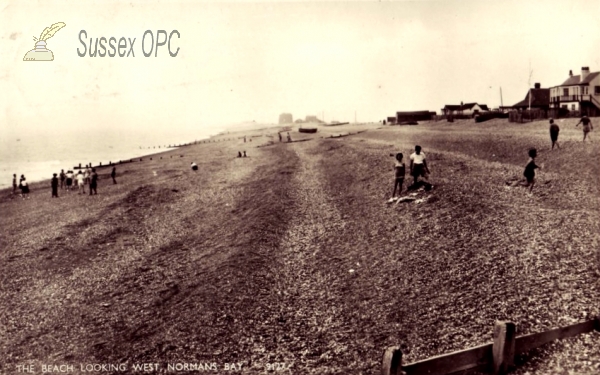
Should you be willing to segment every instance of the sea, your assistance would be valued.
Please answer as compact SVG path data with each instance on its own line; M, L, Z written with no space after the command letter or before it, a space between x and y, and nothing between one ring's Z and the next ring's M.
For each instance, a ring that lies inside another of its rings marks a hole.
M0 188L12 187L12 175L17 174L17 182L23 174L29 183L52 178L53 173L60 173L61 169L67 170L72 169L80 164L84 166L90 163L95 166L101 162L103 165L121 160L126 160L173 149L173 146L202 140L222 132L226 126L206 128L181 130L143 131L130 129L116 130L88 130L84 129L65 131L60 133L38 132L20 132L16 130L0 132Z

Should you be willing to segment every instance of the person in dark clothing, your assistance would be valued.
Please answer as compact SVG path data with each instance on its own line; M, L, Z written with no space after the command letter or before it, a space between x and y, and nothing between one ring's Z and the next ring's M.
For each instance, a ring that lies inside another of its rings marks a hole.
M95 196L97 193L97 186L98 176L95 169L96 168L92 168L91 176L90 181L90 195L92 195L92 191L93 191ZM114 176L113 179L114 181Z
M57 197L58 199L58 191L59 181L55 172L52 179L51 178L52 197L52 198Z
M247 157L246 152L247 151L243 151L243 157Z
M113 184L117 184L117 182L115 178L116 176L116 167L113 167L111 174L112 180L113 180Z
M23 199L27 199L29 196L29 192L30 192L28 184L24 175L21 175L19 185L20 190L21 188L21 195Z
M278 132L279 140L281 143L282 141L282 137L281 132Z
M555 144L559 149L560 147L557 141L560 129L558 125L554 123L554 121L552 118L549 120L550 124L550 129L549 127L550 132L550 136L552 144L552 149L554 149Z
M13 174L12 187L13 185L13 195L15 195L17 190L18 185L17 184L17 179L16 174Z
M60 180L60 188L63 189L64 189L65 185L66 175L63 168L62 170L61 168L60 176L59 174Z
M535 159L537 156L537 149L533 148L529 150L528 154L530 158L526 166L524 171L524 175L526 179L526 186L530 187L529 192L531 193L533 188L535 184L535 169L541 169L541 167L535 164Z
M394 188L392 198L394 198L396 193L396 189L398 188L398 195L400 195L402 191L403 184L405 175L405 165L403 161L403 154L398 152L395 156L396 160L394 165L395 175Z
M241 152L239 150L238 152L238 158L241 158L242 156Z

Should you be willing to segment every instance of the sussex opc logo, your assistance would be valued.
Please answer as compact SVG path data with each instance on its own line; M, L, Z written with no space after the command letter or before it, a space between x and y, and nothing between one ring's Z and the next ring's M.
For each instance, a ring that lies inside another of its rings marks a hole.
M65 22L59 22L45 28L41 34L39 39L34 37L35 44L35 48L27 52L22 61L53 61L54 57L52 51L46 48L47 44L47 40L53 36L57 31L66 26Z

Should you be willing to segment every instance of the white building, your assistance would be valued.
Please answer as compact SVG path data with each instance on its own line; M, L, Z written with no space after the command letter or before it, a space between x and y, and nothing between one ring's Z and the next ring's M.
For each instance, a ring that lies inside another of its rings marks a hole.
M581 75L574 75L570 70L568 79L560 85L550 88L550 108L563 108L572 111L578 111L589 116L600 116L600 72L594 72L590 73L589 67L582 67L581 71Z

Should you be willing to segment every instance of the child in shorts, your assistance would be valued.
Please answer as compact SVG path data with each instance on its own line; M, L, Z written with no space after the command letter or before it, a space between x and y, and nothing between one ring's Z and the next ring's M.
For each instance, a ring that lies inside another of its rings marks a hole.
M537 149L533 148L528 151L529 159L524 171L524 175L526 179L526 186L530 187L529 192L531 193L533 188L535 184L535 169L541 169L541 167L535 164L535 159L537 156Z
M405 175L405 165L403 161L403 154L398 152L395 156L395 161L394 166L395 174L394 187L392 196L392 200L395 196L397 188L398 190L398 197L401 194Z

